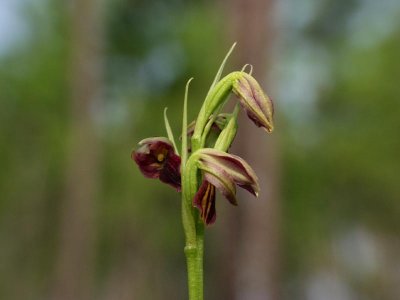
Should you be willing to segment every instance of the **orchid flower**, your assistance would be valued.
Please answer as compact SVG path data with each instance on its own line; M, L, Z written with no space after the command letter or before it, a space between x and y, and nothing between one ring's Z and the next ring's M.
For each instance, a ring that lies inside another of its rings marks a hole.
M172 142L163 137L154 137L145 139L139 142L139 148L135 151L132 152L131 157L137 164L143 175L148 178L158 178L163 182L175 188L177 191L181 191L181 177L180 172L181 158L175 153Z
M193 154L190 159L194 159L198 169L202 171L203 181L193 200L193 205L199 209L201 214L201 218L206 225L214 223L216 218L215 203L215 188L217 188L230 203L236 206L237 204L235 184L247 190L255 196L258 196L259 188L257 176L250 166L242 159L238 156L226 153L217 149L204 148ZM198 174L193 175L197 177Z

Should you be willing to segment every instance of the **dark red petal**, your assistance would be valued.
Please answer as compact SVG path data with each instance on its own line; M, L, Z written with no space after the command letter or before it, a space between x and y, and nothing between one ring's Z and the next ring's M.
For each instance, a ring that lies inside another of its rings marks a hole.
M158 178L160 173L159 171L161 167L161 165L156 159L156 158L149 154L146 154L134 151L131 156L134 161L135 161L143 175L148 178Z
M214 223L216 219L215 200L215 187L205 180L204 180L201 185L194 198L193 202L193 206L199 209L201 218L206 225L210 225Z
M155 139L150 142L147 144L149 148L150 153L155 153L163 149L165 149L168 153L173 152L174 152L174 149L172 144L168 139L164 138L162 139Z
M181 160L179 156L175 154L172 143L167 139L163 137L155 137L142 140L139 144L140 146L137 150L132 152L131 156L138 166L144 176L150 178L158 178L163 182L169 184L180 192L181 186L180 166Z
M162 169L160 170L160 174L159 179L163 182L168 184L175 188L178 192L181 190L181 178L180 169L181 161L180 157L174 154L167 158L164 164Z
M233 205L237 205L236 193L236 189L234 184L223 170L220 170L216 172L219 172L218 177L216 174L212 174L207 172L204 173L204 178L219 190L224 197Z

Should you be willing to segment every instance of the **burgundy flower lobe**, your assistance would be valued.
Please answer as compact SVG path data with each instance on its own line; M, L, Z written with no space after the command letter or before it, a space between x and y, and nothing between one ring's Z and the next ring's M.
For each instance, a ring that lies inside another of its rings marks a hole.
M145 139L139 142L139 148L131 153L131 157L136 163L144 176L148 178L158 178L163 182L173 187L179 192L181 188L181 180L180 169L181 159L175 152L172 143L167 138L161 137L154 137Z

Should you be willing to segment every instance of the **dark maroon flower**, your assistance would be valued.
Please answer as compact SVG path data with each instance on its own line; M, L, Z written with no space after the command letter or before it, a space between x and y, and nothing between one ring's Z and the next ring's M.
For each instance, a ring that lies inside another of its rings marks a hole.
M231 204L237 205L235 184L247 190L257 197L259 191L258 178L250 166L242 159L235 155L229 154L219 150L213 149L205 148L195 152L198 157L198 168L203 171L203 181L193 200L193 205L199 209L202 220L207 225L214 223L216 218L215 201L215 189L216 187Z
M144 176L150 178L158 178L163 182L172 186L179 192L181 189L181 178L180 171L181 159L175 152L172 143L167 138L161 137L151 137L143 140L139 142L139 148L131 153L131 157L136 163Z

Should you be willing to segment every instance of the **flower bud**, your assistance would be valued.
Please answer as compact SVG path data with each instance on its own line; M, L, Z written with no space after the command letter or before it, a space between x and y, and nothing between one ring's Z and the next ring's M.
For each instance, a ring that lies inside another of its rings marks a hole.
M268 132L273 132L273 115L274 111L273 104L270 98L265 94L256 80L250 75L246 73L242 72L242 76L237 79L233 84L233 91L239 98L241 104L248 116L258 127L262 127Z

